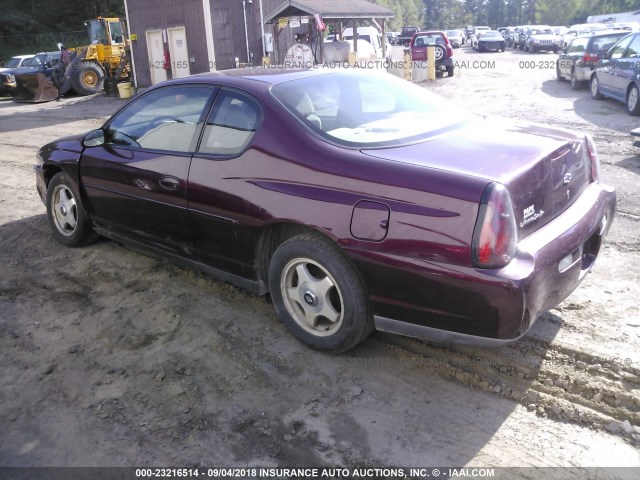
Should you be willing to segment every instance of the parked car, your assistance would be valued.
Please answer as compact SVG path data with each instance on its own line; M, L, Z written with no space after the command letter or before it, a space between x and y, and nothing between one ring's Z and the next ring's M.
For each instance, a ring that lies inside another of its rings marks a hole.
M557 53L559 50L559 43L558 39L550 26L538 25L534 25L525 29L524 50L533 53L544 51Z
M595 32L591 35L581 36L574 39L563 50L559 55L556 65L557 80L570 80L572 89L576 90L580 88L589 81L592 73L599 61L598 55L605 53L619 40L629 33L625 31L615 30L604 30Z
M511 342L525 334L541 313L563 301L590 271L615 213L615 191L599 182L599 161L591 136L543 126L490 119L464 111L423 88L384 73L321 70L256 72L253 68L179 78L147 88L96 130L59 139L42 147L37 154L36 182L54 238L67 247L86 245L100 235L165 256L261 294L269 293L277 314L294 336L314 348L343 352L365 338L373 328L423 338L443 338L494 345Z
M478 35L482 32L491 30L490 27L486 26L476 26L474 27L474 31L470 39L470 43L472 47L472 48L476 49L477 47L477 39Z
M506 43L503 37L499 31L493 30L487 31L481 31L477 36L477 44L476 48L479 52L490 51L498 51L503 52L505 51Z
M459 31L457 30L446 30L445 32L453 48L460 48L463 43L463 41Z
M404 26L401 31L400 35L398 37L398 44L402 45L406 47L410 46L410 44L414 34L418 32L419 28L415 26Z
M564 48L569 42L569 41L578 36L586 35L599 30L604 30L608 29L607 25L600 23L589 23L585 24L577 24L573 25L563 34L559 44L560 48Z
M607 28L611 29L620 30L626 30L629 32L635 32L640 31L640 22L612 22L610 23L606 23Z
M606 97L625 103L629 114L636 116L640 114L640 82L639 78L640 66L640 33L631 33L621 39L605 54L600 54L601 59L597 67L592 73L590 79L590 86L591 94L594 99L599 99Z
M509 35L507 41L507 46L515 48L518 48L520 39L520 36L522 32L525 27L523 26L515 26L517 27L513 27L509 32Z
M412 39L410 46L412 61L427 61L428 46L435 46L435 62L437 71L447 72L448 76L452 77L454 73L453 50L450 42L444 31L426 31L416 33Z
M470 41L471 38L475 32L475 30L473 25L468 25L464 30L467 41Z
M57 52L45 52L36 54L29 62L27 66L6 70L0 73L0 94L5 94L13 95L16 89L17 84L14 75L32 73L42 73L49 78L53 74L54 68L60 60L61 54L58 50Z
M27 66L29 62L34 56L33 54L29 54L25 55L20 55L14 56L5 63L0 63L1 69L0 67L0 72L16 68L25 67Z
M358 41L366 41L372 46L376 58L383 58L382 45L382 35L376 27L368 26L364 27L358 27ZM345 28L342 34L342 38L347 41L353 43L353 28L349 27L350 28ZM388 58L392 54L389 48L386 53Z

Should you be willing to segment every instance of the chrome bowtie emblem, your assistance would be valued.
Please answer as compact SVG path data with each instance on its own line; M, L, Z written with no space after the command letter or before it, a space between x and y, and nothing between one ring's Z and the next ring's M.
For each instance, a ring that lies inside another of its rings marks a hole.
M569 184L572 178L572 174L570 173L568 173L564 175L563 180L563 185L565 185Z

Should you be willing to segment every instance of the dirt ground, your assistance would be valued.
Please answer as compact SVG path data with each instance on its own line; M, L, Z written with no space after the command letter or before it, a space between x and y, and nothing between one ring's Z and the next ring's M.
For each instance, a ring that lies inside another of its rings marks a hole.
M554 54L514 52L479 54L465 48L454 51L459 65L454 76L425 84L429 88L479 113L523 119L590 132L599 148L603 180L616 186L619 200L618 215L594 270L568 300L540 318L527 338L511 346L494 349L449 346L375 333L355 350L337 357L312 351L296 341L277 319L267 299L256 297L229 285L104 240L84 249L69 250L53 241L37 191L32 167L37 148L50 140L96 127L125 102L104 97L72 98L35 106L0 102L0 466L377 466L580 467L554 471L558 478L637 478L638 469L610 472L594 469L615 466L640 467L640 287L640 150L633 150L628 132L638 124L621 103L591 100L588 90L576 91L555 79ZM526 471L510 472L508 478L537 478Z

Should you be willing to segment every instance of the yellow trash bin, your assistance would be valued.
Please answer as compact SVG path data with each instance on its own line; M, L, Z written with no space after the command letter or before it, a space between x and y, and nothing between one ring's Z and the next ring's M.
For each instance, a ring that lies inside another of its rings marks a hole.
M132 83L130 82L123 82L117 84L118 89L119 93L119 97L122 99L130 98L132 95Z

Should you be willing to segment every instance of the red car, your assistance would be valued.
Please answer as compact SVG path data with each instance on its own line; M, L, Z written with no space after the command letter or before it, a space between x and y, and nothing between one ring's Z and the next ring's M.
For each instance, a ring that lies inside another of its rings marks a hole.
M425 31L421 32L417 32L412 38L410 45L412 61L427 61L427 49L430 45L435 47L435 54L436 70L446 71L449 77L454 76L453 48L445 32L443 31Z
M462 110L427 90L387 74L351 71L287 71L250 69L191 76L150 87L126 105L97 130L60 139L40 148L36 168L36 187L45 205L53 236L62 244L74 248L95 241L98 235L140 247L204 271L262 295L269 293L278 315L295 336L314 348L344 352L365 338L374 328L424 338L448 338L497 345L519 338L542 312L564 300L591 269L615 212L616 192L599 181L599 160L590 136L538 125L491 120Z

